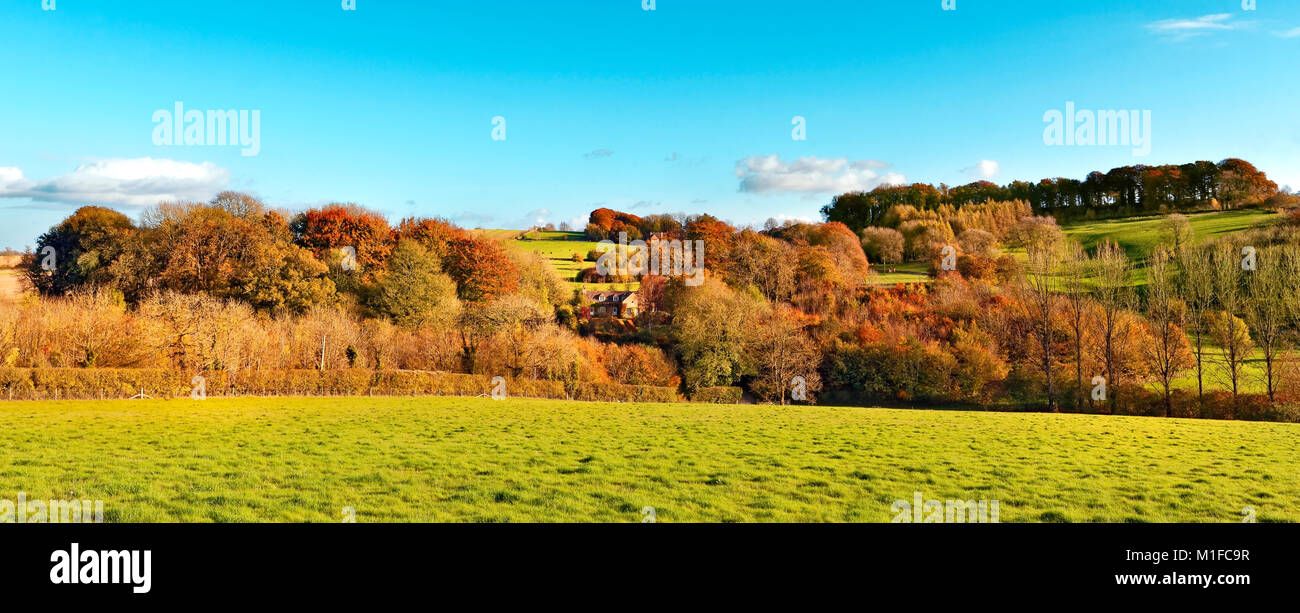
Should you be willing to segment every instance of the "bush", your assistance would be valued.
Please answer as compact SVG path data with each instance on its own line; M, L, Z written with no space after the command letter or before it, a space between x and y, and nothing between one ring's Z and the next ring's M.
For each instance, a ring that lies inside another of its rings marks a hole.
M996 278L998 271L995 261L983 254L975 253L977 254L968 254L959 256L957 263L957 269L965 279L971 279L990 280Z
M714 387L704 387L697 390L691 397L691 402L704 403L731 404L739 404L742 398L743 391L740 387L720 386Z
M169 398L189 394L192 387L190 378L165 369L118 369L114 368L94 369L64 368L0 368L0 398L23 400L126 398L142 392L153 397Z
M361 396L376 395L488 396L496 386L490 376L432 371L347 369L343 370L247 370L234 373L220 371L204 373L206 394L210 396L287 395ZM22 400L128 398L142 392L153 398L186 398L193 388L193 376L162 369L0 368L0 399ZM515 379L506 381L506 397L633 402L680 402L676 387L606 383L571 382L568 387L561 381Z

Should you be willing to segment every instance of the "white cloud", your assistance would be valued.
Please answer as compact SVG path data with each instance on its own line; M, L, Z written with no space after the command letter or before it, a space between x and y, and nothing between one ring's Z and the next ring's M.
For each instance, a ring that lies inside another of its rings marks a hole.
M1298 27L1282 32L1278 32L1277 36L1284 38L1295 38L1300 37L1300 27Z
M813 156L800 158L787 163L774 154L769 156L752 156L736 162L735 174L740 180L740 192L762 193L798 192L803 193L839 193L868 190L883 184L901 184L905 182L905 176L894 172L879 174L876 170L887 168L889 164L874 160L851 161L846 158L821 158Z
M550 222L551 212L545 208L530 211L516 224L509 226L515 228L528 228L534 226L543 226Z
M982 160L972 166L961 169L962 172L968 175L982 179L991 179L997 176L1000 172L1000 165L997 161L991 160Z
M209 162L198 164L180 161L145 157L130 159L105 159L82 164L70 173L39 181L26 179L20 169L12 167L0 168L0 198L29 198L39 201L78 204L113 204L135 206L148 206L163 201L186 200L206 200L226 187L230 180L230 171Z
M611 156L615 153L611 150L602 148L601 149L597 149L587 153L583 157L587 159L593 159L607 157Z
M1194 18L1178 18L1161 20L1147 24L1147 28L1152 31L1174 40L1184 40L1191 37L1204 35L1215 31L1236 30L1248 26L1250 22L1240 21L1233 21L1233 15L1226 13L1206 15Z

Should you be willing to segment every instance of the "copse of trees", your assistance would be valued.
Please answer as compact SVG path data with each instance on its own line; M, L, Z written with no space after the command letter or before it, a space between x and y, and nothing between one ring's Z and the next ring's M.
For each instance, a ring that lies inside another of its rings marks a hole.
M36 251L22 262L26 280L39 294L57 296L85 288L111 287L121 292L128 303L134 304L153 291L171 290L190 293L199 292L244 300L256 308L272 310L301 310L311 305L332 300L336 288L325 276L327 268L294 242L282 213L264 208L257 201L224 192L210 203L164 203L145 211L138 226L121 214L101 207L84 207L38 238Z
M423 370L539 381L576 399L605 384L679 387L688 398L738 400L742 391L762 403L826 402L988 407L1193 417L1300 419L1300 372L1295 357L1300 320L1300 216L1283 215L1281 223L1207 242L1179 214L1167 217L1161 246L1150 254L1127 253L1111 240L1087 249L1066 237L1055 216L1042 214L1027 200L988 200L966 205L897 203L859 232L846 223L769 222L762 228L738 228L707 214L634 216L606 209L593 212L597 233L704 241L706 275L702 286L654 273L641 278L637 322L601 334L585 319L590 302L559 278L546 259L436 219L408 218L391 227L382 215L354 205L331 205L291 215L232 191L205 203L170 203L147 209L136 223L107 209L86 207L49 230L23 264L42 298L0 312L0 368L166 368L185 373L219 373L246 382L248 372ZM931 283L881 287L870 284L871 267L912 258L935 263L948 245L958 248L957 270L938 269ZM62 260L53 272L40 266L40 248L50 245Z
M887 213L896 207L909 207L921 211L934 211L946 206L956 209L988 202L1022 201L1029 204L1035 213L1066 219L1140 215L1217 208L1226 209L1294 201L1293 197L1278 191L1277 185L1250 163L1235 157L1217 163L1201 161L1179 165L1137 165L1115 168L1107 172L1092 171L1084 180L1061 178L1043 179L1036 183L1017 181L1001 186L985 181L954 187L916 183L908 185L884 185L867 192L846 193L835 197L821 211L826 220L842 222L857 233L870 226L899 227L887 218Z

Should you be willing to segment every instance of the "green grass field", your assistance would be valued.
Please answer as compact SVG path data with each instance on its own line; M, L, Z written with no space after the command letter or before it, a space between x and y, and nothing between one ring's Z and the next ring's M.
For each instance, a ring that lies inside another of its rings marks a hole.
M873 285L889 285L913 283L929 283L932 279L929 274L929 264L921 262L904 262L891 267L873 264L871 268L872 273L869 282Z
M921 491L927 499L999 500L1001 521L1236 522L1245 506L1255 506L1260 521L1300 521L1300 466L1294 460L1300 425L1099 416L807 407L623 404L423 397L419 398L257 398L157 401L0 402L0 498L103 499L108 521L340 521L345 506L355 508L357 521L555 522L568 521L638 522L644 506L654 506L659 521L890 521L890 503Z
M1148 281L1145 264L1153 249L1164 240L1161 234L1167 215L1150 216L1098 221L1075 221L1061 225L1066 237L1079 241L1086 249L1092 250L1104 239L1109 238L1121 246L1134 265L1130 275L1130 284L1135 287L1145 286ZM1194 231L1197 243L1273 223L1277 217L1276 213L1253 209L1194 213L1186 215ZM1010 249L1005 251L1011 254L1023 265L1027 265L1027 255L1023 249Z
M1162 240L1161 231L1167 216L1153 216L1086 222L1073 222L1062 225L1066 235L1078 241L1086 248L1092 250L1103 238L1109 238L1124 248L1130 259L1143 261ZM1277 216L1274 212L1253 209L1231 211L1194 213L1186 215L1198 241L1202 241L1272 223Z
M579 283L574 280L582 269L592 267L596 263L584 259L589 251L596 249L598 243L587 239L585 234L580 232L536 231L525 233L522 240L515 239L522 234L518 231L486 230L486 235L501 241L512 247L538 253L546 257L562 278L572 286L586 290L635 290L639 288L639 283ZM572 256L576 253L584 258L582 262L572 262Z

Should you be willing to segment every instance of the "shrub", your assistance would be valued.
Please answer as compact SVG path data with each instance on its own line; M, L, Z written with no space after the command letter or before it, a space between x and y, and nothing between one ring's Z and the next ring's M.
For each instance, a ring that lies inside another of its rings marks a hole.
M704 387L697 390L691 397L691 402L704 403L731 404L739 404L742 398L743 391L740 387L724 386L717 386L713 387Z
M346 369L342 370L245 370L234 373L218 371L204 373L206 394L210 396L276 395L339 395L343 396L390 395L487 396L496 388L491 376L431 371ZM64 398L70 399L127 398L143 392L153 398L183 398L191 394L193 376L162 369L0 368L0 399L22 400ZM505 381L507 397L634 402L679 402L676 387L606 383L573 382L566 388L565 382L519 378Z

